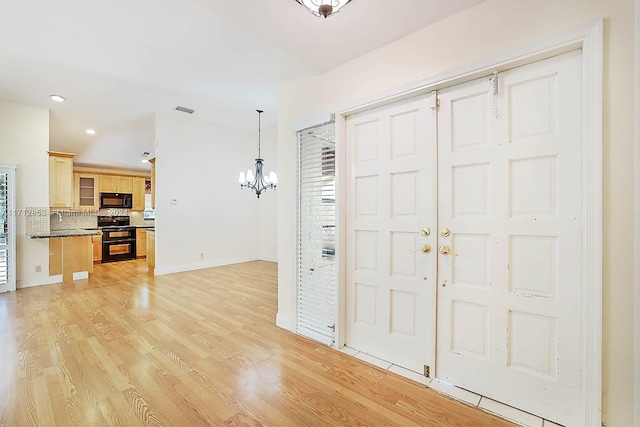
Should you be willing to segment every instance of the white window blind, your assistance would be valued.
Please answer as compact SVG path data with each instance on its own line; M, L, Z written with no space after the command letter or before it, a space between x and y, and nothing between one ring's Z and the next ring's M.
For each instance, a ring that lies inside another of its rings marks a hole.
M11 167L5 167L0 164L0 292L11 291L16 289L15 267L15 229L14 189L15 169Z
M332 122L298 131L298 181L297 226L298 271L297 284L297 333L328 345L332 345L335 339L336 303L337 286L335 250L336 246L335 233L336 218L335 201L335 124Z

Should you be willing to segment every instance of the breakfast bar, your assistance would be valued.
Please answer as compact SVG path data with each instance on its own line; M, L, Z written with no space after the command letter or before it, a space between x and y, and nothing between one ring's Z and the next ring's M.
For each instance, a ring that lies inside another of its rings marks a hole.
M49 272L50 276L62 274L62 283L73 283L73 273L86 271L89 273L93 272L92 249L91 236L99 235L102 233L97 230L89 230L73 229L71 230L53 230L49 232L36 234L28 235L28 239L50 239L49 244Z

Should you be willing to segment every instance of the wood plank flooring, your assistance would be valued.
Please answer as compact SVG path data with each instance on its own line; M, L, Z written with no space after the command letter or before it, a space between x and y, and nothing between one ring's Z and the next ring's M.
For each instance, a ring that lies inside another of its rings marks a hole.
M49 285L0 294L0 426L101 426L106 425L203 426L210 425L297 426L362 425L380 426L506 426L512 424L480 410L455 401L411 381L276 327L277 293L277 265L269 262L254 262L156 277L148 275L145 260L96 265L90 279L68 284Z

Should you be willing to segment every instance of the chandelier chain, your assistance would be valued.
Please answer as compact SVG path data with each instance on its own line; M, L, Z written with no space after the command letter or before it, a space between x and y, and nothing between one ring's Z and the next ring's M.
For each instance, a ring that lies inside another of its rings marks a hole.
M258 158L261 158L261 115L263 112L263 110L258 110L260 109L256 110L259 114L258 133L259 147L259 151Z

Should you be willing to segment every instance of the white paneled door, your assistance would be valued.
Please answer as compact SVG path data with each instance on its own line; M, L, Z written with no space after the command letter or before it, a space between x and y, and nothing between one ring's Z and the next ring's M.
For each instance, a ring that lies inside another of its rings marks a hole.
M439 245L447 255L439 254L438 279L438 328L436 376L440 379L565 425L579 425L581 394L582 245L583 209L581 130L581 53L574 52L500 73L497 97L484 79L440 91L438 150L438 206L439 226L451 230L447 237L440 235Z
M417 372L423 372L424 366L433 366L435 351L435 256L433 247L429 253L427 245L434 245L433 236L421 230L435 227L435 170L436 160L435 137L435 96L431 94L361 113L347 118L347 195L347 314L346 339L349 346Z
M564 425L579 425L582 417L583 252L585 178L582 139L582 51L576 51L502 72L495 80L484 78L440 90L437 109L432 95L401 102L347 117L347 256L346 283L347 345L418 372L423 365L433 366L434 344L436 378ZM419 234L422 227L431 227L430 237ZM424 243L432 246L430 254L419 251Z

